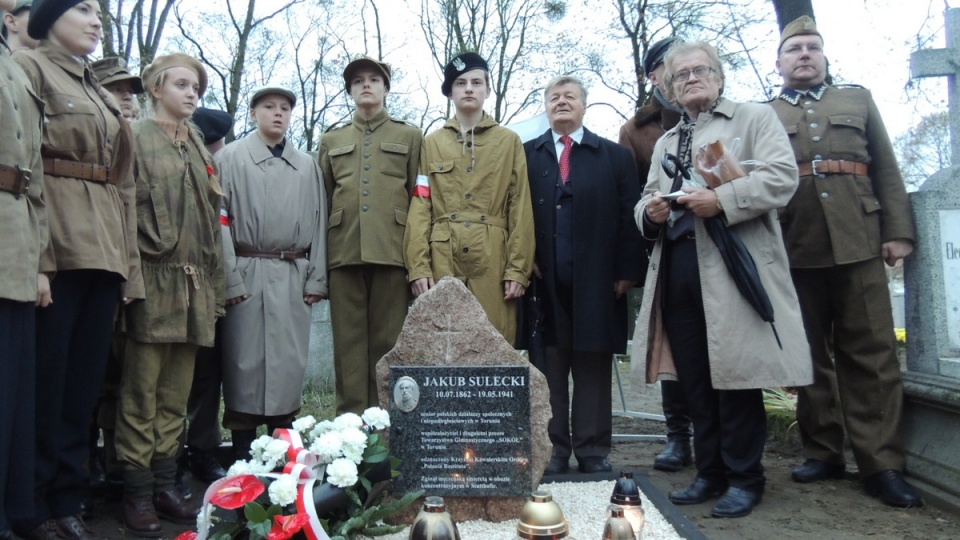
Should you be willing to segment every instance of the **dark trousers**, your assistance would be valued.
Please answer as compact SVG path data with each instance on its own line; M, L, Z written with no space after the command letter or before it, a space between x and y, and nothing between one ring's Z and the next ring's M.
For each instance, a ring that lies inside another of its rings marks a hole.
M9 521L27 519L33 515L34 451L35 333L35 307L33 302L17 302L0 298L0 532L8 530L10 525Z
M666 277L663 301L664 324L681 385L686 396L694 431L695 462L699 476L708 480L754 491L762 491L765 483L761 461L767 430L761 390L717 390L712 387L706 329L695 240L680 240L667 244L668 270Z
M36 310L36 426L35 511L33 519L18 524L18 529L30 530L49 519L78 514L87 495L89 477L86 466L89 455L89 430L104 381L112 328L121 296L121 277L115 273L99 270L59 271L51 284L53 304Z
M553 447L553 456L567 459L572 454L579 458L608 456L612 445L612 397L611 392L612 352L583 352L574 350L572 346L573 331L571 318L572 296L568 291L560 291L552 311L559 343L547 347L545 353L545 374L550 392L550 403L553 416L548 424L548 431ZM569 381L571 374L573 379L572 402L569 389Z
M900 430L903 402L902 378L897 354L888 284L883 261L879 257L864 262L817 269L792 269L814 367L814 384L799 388L797 416L806 457L834 464L843 464L844 433L848 435L861 475L866 476L888 469L902 470L905 462L904 442Z
M663 380L660 383L662 402L662 408L666 422L668 441L689 441L691 434L691 421L689 415L689 409L682 386L679 381Z
M188 401L187 414L188 427L186 433L186 443L190 450L208 452L215 451L221 442L219 418L222 378L220 335L221 324L218 320L216 339L213 347L202 347L197 351L192 385Z

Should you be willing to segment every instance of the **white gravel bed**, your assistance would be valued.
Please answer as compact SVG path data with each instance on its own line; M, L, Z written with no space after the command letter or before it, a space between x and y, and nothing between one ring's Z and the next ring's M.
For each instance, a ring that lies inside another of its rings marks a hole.
M601 538L606 518L606 509L615 484L612 480L600 482L574 483L569 482L544 484L539 488L549 491L560 507L570 527L570 540L591 540ZM518 519L497 523L476 520L456 523L462 540L515 540L519 515ZM641 540L670 540L682 538L645 495L641 491L641 496L645 513L645 520L641 536ZM409 527L402 532L377 538L387 540L407 540L409 533ZM458 517L452 516L456 522Z

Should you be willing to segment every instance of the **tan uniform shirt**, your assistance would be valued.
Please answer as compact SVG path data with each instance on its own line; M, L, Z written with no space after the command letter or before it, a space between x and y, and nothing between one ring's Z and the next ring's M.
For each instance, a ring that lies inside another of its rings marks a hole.
M0 298L22 302L34 302L37 297L37 277L40 254L46 247L48 240L46 210L41 196L44 180L41 161L42 123L42 104L19 66L12 60L5 42L0 37L0 130L0 163L9 167L18 167L31 171L29 190L25 195L18 197L11 193L0 191L0 276Z
M792 268L817 268L862 261L880 256L882 243L897 239L913 240L915 235L911 208L892 146L877 108L869 91L860 87L834 87L823 85L803 95L785 88L781 96L770 102L787 131L797 163L802 164L818 160L843 160L867 164L868 176L849 174L831 174L802 176L796 194L779 215Z
M329 204L328 263L330 269L348 265L373 264L403 267L403 238L410 198L417 175L422 138L421 130L390 117L385 109L368 121L356 114L350 123L326 132L320 140L319 160Z
M132 173L116 183L100 183L45 174L44 198L48 209L50 242L41 257L40 270L46 272L81 269L98 269L116 273L126 279L123 295L128 298L144 298L136 230L136 194ZM113 167L119 161L115 146L120 129L120 119L107 105L95 88L95 77L89 67L60 47L44 39L35 50L17 50L12 56L23 69L34 90L45 103L45 127L41 152L44 159L56 158Z

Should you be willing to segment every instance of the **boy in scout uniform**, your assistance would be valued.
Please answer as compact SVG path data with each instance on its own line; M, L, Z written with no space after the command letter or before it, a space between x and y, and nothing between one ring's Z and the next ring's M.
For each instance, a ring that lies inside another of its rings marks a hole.
M793 480L803 483L844 477L844 434L848 436L867 492L894 507L922 506L922 499L902 478L905 451L900 431L903 389L884 262L892 266L913 251L914 233L911 209L890 141L870 92L858 86L833 87L825 83L826 67L822 38L812 18L803 16L784 27L776 64L784 82L781 93L771 104L789 134L799 169L800 187L781 215L785 243L814 361L815 383L800 389L797 414L807 460L792 471Z
M40 255L48 244L46 212L42 198L43 172L40 152L42 119L40 103L31 90L29 81L12 59L5 41L0 37L0 78L5 84L0 96L0 194L0 270L4 278L0 282L0 415L0 539L16 538L11 531L11 520L30 518L33 513L34 475L34 444L35 312L37 306L46 307L51 301L49 282L38 277ZM0 0L0 9L14 9L14 0Z
M421 130L389 116L383 101L389 93L391 72L389 65L367 57L361 57L349 63L343 71L345 87L357 107L352 121L328 131L321 139L319 160L329 204L328 253L331 316L334 342L334 358L338 414L346 412L362 413L366 408L378 405L375 364L394 346L406 315L409 296L403 257L403 238L410 198L417 175L422 138Z
M510 344L514 344L517 331L517 299L524 295L533 268L535 247L533 217L524 148L517 134L501 126L482 109L491 92L488 63L474 51L456 55L445 67L442 93L451 100L457 112L443 127L425 138L420 167L404 240L405 258L413 294L418 297L444 276L453 276L461 280L476 297L491 322Z

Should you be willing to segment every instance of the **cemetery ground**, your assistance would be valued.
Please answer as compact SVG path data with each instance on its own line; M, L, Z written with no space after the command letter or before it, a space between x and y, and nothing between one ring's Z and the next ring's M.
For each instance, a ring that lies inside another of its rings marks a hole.
M846 479L812 484L797 484L790 479L790 470L804 459L795 426L787 430L788 422L773 423L764 458L767 475L767 487L762 503L747 517L729 520L712 518L710 512L714 501L692 506L676 507L710 540L818 539L944 539L960 537L960 516L928 505L919 509L898 509L888 507L863 492L850 456ZM654 457L663 447L663 442L615 442L610 458L614 469L630 470L647 476L652 484L665 496L668 491L684 487L692 481L695 472L692 466L676 473L666 473L652 469ZM94 509L87 522L99 537L111 539L136 538L124 532L120 518L120 500L99 495L94 500ZM661 414L659 390L654 386L641 393L628 388L629 363L619 365L629 411ZM658 422L614 415L614 432L618 434L664 434L664 425ZM311 394L305 396L304 414L313 414L318 418L333 417L332 396ZM191 527L163 522L165 539L171 539ZM194 497L201 498L206 485L191 480ZM613 388L613 405L615 413L622 410L618 388ZM477 538L465 538L462 540L488 540Z

